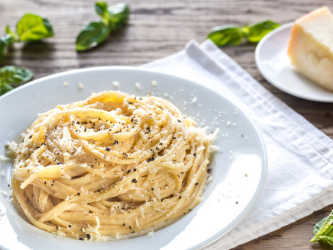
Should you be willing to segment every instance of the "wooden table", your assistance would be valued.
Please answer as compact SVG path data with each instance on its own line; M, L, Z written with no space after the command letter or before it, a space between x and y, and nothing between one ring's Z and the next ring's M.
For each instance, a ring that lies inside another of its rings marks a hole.
M55 37L48 39L44 42L31 44L17 44L11 48L0 62L0 66L9 65L14 65L27 67L35 73L35 79L48 75L65 71L72 69L106 65L140 65L172 54L182 49L190 39L195 39L200 42L204 41L207 33L214 26L226 24L237 24L241 25L270 18L275 21L282 23L290 22L301 15L325 4L333 10L333 2L326 0L274 0L197 0L193 1L185 0L138 1L132 0L126 1L131 5L132 11L129 23L125 29L113 35L102 45L88 52L76 53L74 45L75 37L83 26L89 21L97 18L93 8L94 0L0 0L0 27L2 31L7 23L14 29L17 20L26 12L30 12L42 15L48 18L54 27ZM257 68L254 59L255 45L246 45L224 48L224 51L234 59L247 71L267 89L333 139L333 104L319 103L307 101L291 96L277 89L271 85L262 77ZM333 206L329 206L307 217L267 235L238 247L234 250L271 249L326 249L330 247L308 243L311 238L314 224L329 213ZM107 1L111 4L117 1Z

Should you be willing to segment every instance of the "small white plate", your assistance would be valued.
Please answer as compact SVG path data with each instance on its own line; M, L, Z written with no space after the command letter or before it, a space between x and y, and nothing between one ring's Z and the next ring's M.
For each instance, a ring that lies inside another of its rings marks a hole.
M315 83L310 79L295 70L295 68L291 65L290 60L287 54L287 50L292 27L294 23L287 23L267 34L258 44L255 53L255 58L257 66L259 70L266 80L279 89L291 95L308 100L322 102L333 102L333 93L326 90Z
M98 92L106 90L117 90L136 95L145 95L149 92L154 95L164 97L164 93L168 93L168 99L180 108L185 115L195 117L199 113L199 123L204 119L211 124L213 120L215 125L208 130L209 133L217 128L221 129L215 142L219 149L212 158L209 166L212 170L212 180L205 189L203 202L190 212L174 223L165 228L155 232L151 237L145 235L125 240L101 242L85 242L68 238L59 237L41 230L28 223L17 211L7 197L0 194L0 246L1 250L10 249L44 249L53 250L57 249L66 250L78 249L82 250L95 249L103 250L116 249L144 250L161 249L166 250L183 249L199 249L216 240L243 220L256 203L264 184L267 171L267 158L263 141L258 131L246 115L233 103L226 98L203 86L178 77L133 67L102 67L70 71L36 80L12 91L0 98L0 155L4 155L4 145L6 141L12 141L37 118L37 114L52 109L57 105L70 103L85 99L90 96L92 92ZM6 175L0 177L0 190L10 192L9 186L12 163L1 163L0 172L5 171ZM117 89L111 82L116 80L121 84ZM141 90L135 87L136 82L141 83ZM152 86L152 80L157 81L157 87ZM83 90L78 87L79 83L83 83ZM187 102L185 112L182 106ZM63 82L68 82L68 86L64 86ZM195 95L197 102L192 102Z

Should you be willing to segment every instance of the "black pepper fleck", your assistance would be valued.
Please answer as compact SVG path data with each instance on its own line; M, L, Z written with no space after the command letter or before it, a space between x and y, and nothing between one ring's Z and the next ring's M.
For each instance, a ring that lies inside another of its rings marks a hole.
M148 159L147 162L154 161L155 159L156 158L152 157Z

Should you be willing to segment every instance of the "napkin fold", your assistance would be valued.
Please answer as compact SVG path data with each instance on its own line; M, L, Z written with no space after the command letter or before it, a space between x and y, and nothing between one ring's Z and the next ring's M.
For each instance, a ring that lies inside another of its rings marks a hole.
M200 45L195 41L190 41L183 50L171 56L143 65L143 67L175 75L192 80L226 96L240 106L261 131L267 148L268 160L268 173L265 185L257 204L244 221L213 244L206 248L210 250L220 249L230 249L278 229L304 217L332 203L333 189L333 141L301 116L269 92L221 50L213 44L209 39Z

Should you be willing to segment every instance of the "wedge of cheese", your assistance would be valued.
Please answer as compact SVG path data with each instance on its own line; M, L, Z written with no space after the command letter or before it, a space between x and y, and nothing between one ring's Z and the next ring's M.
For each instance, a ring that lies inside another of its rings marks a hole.
M303 16L295 21L292 31L288 49L288 54L291 60L291 63L303 74L311 79L315 82L328 90L333 92L333 15L327 7L322 7L311 12Z

